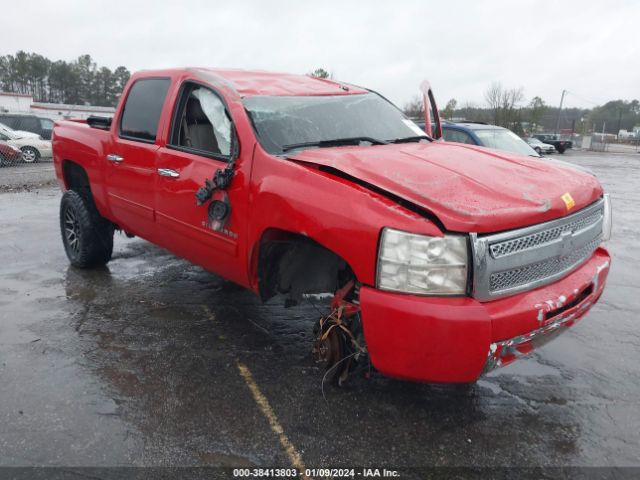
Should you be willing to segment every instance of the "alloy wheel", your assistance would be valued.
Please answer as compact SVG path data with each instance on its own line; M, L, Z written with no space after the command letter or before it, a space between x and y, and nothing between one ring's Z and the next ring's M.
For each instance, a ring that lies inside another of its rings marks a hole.
M71 208L66 208L64 216L64 223L65 237L67 241L68 246L74 253L78 253L80 248L80 233L79 223L75 211Z

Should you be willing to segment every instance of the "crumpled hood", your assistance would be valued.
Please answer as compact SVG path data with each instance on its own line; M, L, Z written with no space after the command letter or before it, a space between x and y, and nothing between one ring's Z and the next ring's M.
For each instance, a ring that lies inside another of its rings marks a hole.
M332 168L375 186L428 210L438 217L449 231L489 233L526 226L558 218L574 212L590 204L602 195L602 188L595 177L571 168L552 164L542 159L520 156L501 151L468 145L439 142L375 146L363 146L309 149L289 155L290 159ZM575 203L571 208L561 197L568 192Z

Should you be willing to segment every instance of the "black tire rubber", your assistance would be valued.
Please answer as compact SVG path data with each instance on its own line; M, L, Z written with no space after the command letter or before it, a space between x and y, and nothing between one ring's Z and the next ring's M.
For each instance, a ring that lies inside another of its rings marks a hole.
M28 151L33 152L34 156L34 160L33 161L29 161L25 160L23 155L23 162L26 163L37 163L39 160L41 156L39 151L38 150L34 148L29 146L27 146L20 148L23 153L23 154Z
M536 147L535 150L540 156L542 153L541 149L538 147Z
M104 265L111 259L113 248L114 225L99 214L89 189L69 190L63 194L60 206L60 225L63 244L70 263L76 268L90 268ZM76 247L71 247L69 235L65 227L65 223L69 211L74 215L75 221L73 228L77 232Z

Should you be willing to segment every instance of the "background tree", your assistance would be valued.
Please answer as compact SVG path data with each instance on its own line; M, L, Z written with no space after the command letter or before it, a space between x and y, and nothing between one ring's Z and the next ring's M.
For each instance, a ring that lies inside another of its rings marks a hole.
M542 119L542 117L547 107L543 99L536 95L529 103L529 121L531 125L530 128L532 132L535 132Z
M332 76L328 71L323 68L317 68L308 74L312 76L313 77L327 79L332 77Z
M403 108L403 112L410 118L420 119L424 120L424 102L422 96L416 95L409 101L405 104Z
M442 114L443 118L451 120L453 118L454 114L457 105L457 101L454 97L447 102L447 103L444 110L443 109Z
M524 100L523 88L516 88L508 89L504 88L500 82L493 82L485 92L485 99L493 118L493 124L507 128L512 128L519 119L518 104Z
M62 60L53 61L39 54L19 51L14 55L8 55L0 56L0 90L7 92L32 95L35 101L42 102L77 104L91 104L99 106L115 106L122 91L130 76L129 70L123 66L118 67L112 72L108 67L99 67L89 55L83 55L74 61L69 62Z
M606 133L618 134L620 130L625 130L632 131L634 126L640 125L640 102L637 100L628 101L622 100L614 100L606 103L604 105L593 108L589 114L589 121L592 128L595 124L595 130L600 133L604 127Z

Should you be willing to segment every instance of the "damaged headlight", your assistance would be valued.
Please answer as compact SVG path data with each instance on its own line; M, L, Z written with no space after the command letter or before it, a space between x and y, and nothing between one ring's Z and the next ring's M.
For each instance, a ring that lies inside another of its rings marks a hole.
M467 281L468 257L467 237L460 235L446 235L442 237L434 237L409 233L385 227L382 232L378 257L377 288L385 290L427 295L461 295L466 293Z
M611 238L612 226L612 210L611 205L610 198L609 194L604 194L603 197L604 201L603 218L603 230L602 235L603 241L607 241Z

